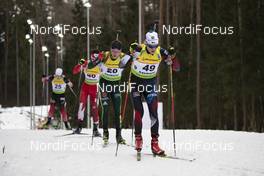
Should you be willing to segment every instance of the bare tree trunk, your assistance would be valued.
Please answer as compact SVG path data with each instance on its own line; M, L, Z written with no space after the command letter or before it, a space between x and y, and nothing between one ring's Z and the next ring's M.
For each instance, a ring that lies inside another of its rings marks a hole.
M5 14L6 14L5 18L6 16L6 24L5 39L5 65L4 63L5 67L4 65L5 72L4 81L5 86L4 89L4 100L6 101L8 97L7 94L8 94L7 89L7 85L8 69L8 55L9 45L8 47L9 43L9 26L8 17L9 15L7 10Z
M15 30L16 34L15 33L16 37L16 70L17 86L16 84L17 88L17 106L21 105L20 104L20 88L19 79L20 81L19 76L19 50L18 35L18 31L17 27L18 29L17 22L17 16L16 18L16 32Z
M4 95L3 87L4 83L3 85L3 80L2 76L3 74L1 70L0 73L0 89L1 95ZM0 99L1 102L3 102L3 96L1 96Z
M251 97L251 118L250 125L252 130L255 131L256 131L256 123L255 108L255 97L254 93Z
M109 23L111 27L113 24L112 20L113 22L112 17L112 1L110 0L108 1L109 7Z
M141 43L143 41L145 32L145 22L144 24L145 19L144 21L145 17L144 19L145 13L145 7L144 9L145 5L145 0L141 0L142 2L141 1L142 4L141 16L142 15L141 19L142 21L141 20L142 24L142 29L141 30L143 35L142 36L142 41L138 41Z
M197 119L197 128L202 128L202 125L200 111L200 66L201 48L201 36L200 32L198 32L196 40L197 46L197 70L196 87L196 101ZM201 24L201 0L197 0L196 3L196 22L197 24Z
M193 35L191 35L190 44L190 52L188 66L189 64L188 79L189 81L191 76L191 71L193 56ZM194 0L189 0L191 1L191 5L190 9L191 7L190 14L190 24L193 24L193 20L194 6Z
M240 74L241 78L241 84L242 102L243 120L243 130L246 130L247 128L247 122L246 105L246 101L245 90L244 75L244 71L243 64L244 66L243 55L243 46L242 29L242 18L241 1L239 0L237 0L238 8L238 17L239 31L240 37L239 35L240 51L240 58L241 70Z
M260 127L259 125L260 133L262 131L263 123L262 122L264 121L263 118L264 114L263 103L262 96L259 96L260 111L260 118L259 122L261 123L259 123Z
M159 9L160 7L159 12L160 12L159 15L159 36L160 42L159 42L162 46L163 41L162 28L163 23L164 25L164 15L165 13L164 0L160 0L160 5Z
M170 2L170 0L166 0L166 23L167 27L169 24L170 10L169 6ZM166 43L167 49L170 45L170 38L168 34L167 34L166 39Z
M234 130L238 131L236 130L238 130L238 126L237 115L237 104L235 101L233 105L234 119Z
M174 0L172 2L172 25L178 26L179 24L179 5L178 1ZM174 42L174 45L177 49L178 43L177 37L176 35Z

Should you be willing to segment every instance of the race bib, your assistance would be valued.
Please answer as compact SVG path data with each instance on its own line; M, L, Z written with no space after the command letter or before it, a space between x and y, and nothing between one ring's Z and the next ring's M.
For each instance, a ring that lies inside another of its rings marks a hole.
M158 70L159 64L160 63L147 64L149 63L142 63L137 60L136 59L133 63L132 68L132 73L141 78L152 78L156 76Z
M98 83L100 78L100 74L90 73L89 72L87 73L86 71L85 76L85 82L89 84L90 83Z
M66 88L66 84L63 79L59 79L55 78L54 79L52 82L52 91L57 94L61 94L65 93Z
M121 78L122 73L123 69L119 68L116 68L106 67L103 63L101 67L102 77L108 80L113 81L120 80Z

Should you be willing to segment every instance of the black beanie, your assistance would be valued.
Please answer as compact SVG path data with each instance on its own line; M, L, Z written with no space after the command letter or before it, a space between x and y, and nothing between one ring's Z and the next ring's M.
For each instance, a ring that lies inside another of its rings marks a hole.
M121 50L122 48L122 43L120 41L116 40L114 40L111 44L111 48L113 49L117 49Z

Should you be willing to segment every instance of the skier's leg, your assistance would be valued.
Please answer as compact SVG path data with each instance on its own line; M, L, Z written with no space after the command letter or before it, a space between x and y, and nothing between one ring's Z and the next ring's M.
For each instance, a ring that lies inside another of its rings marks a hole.
M95 124L99 124L99 120L98 109L96 100L97 96L97 85L92 85L91 84L90 89L88 94L90 95L90 100L91 104L90 106L91 114L93 118L93 123Z
M116 130L116 139L118 143L123 143L124 145L125 141L122 137L121 132L121 93L118 91L113 91L115 92L111 93L111 98L113 103L114 111L114 119Z
M55 108L56 104L55 98L55 94L52 94L50 102L50 106L48 114L48 118L46 124L46 125L50 125L51 123L51 121L54 117Z
M66 109L66 102L65 105L60 108L60 112L63 120L63 122L67 122L68 120Z
M141 95L139 91L137 90L137 86L133 88L132 89L131 93L133 104L135 115L134 122L135 130L134 135L135 133L135 148L137 151L141 151L143 143L142 134L141 136L142 130L142 119L144 112L143 106L142 104Z
M61 105L60 111L64 124L66 129L69 130L71 129L71 126L68 120L68 117L66 107L66 101L65 103L62 107Z
M88 86L85 84L83 84L81 90L80 97L80 101L78 113L78 126L76 130L75 131L76 133L80 133L81 132L84 116L84 112L86 107L88 92Z
M113 93L115 92L111 93L111 98L113 103L114 113L114 117L115 127L117 131L120 131L121 127L121 126L120 119L121 121L120 114L121 116L120 112L121 106L120 108L121 102L121 94L119 92L115 93Z
M55 106L55 102L56 101L52 100L51 99L50 106L48 114L48 118L54 118Z
M93 119L93 135L96 136L101 136L101 135L98 130L99 123L99 119L98 110L96 98L97 98L97 85L92 85L91 87L90 85L90 90L89 92L91 105L90 106L91 112Z
M151 136L152 138L151 143L151 147L153 154L158 155L164 155L165 152L159 146L158 141L159 133L159 129L158 112L157 114L158 109L158 105L157 92L155 92L155 88L156 82L154 79L152 83L152 81L148 83L149 87L150 88L151 86L151 89L149 89L143 93L146 100L148 106L151 122Z
M108 93L107 92L103 92L101 93L102 99L101 97L102 103L102 110L103 122L104 138L105 136L108 140L108 116L109 104L109 100Z
M158 113L157 114L158 109L158 105L157 94L156 92L144 92L144 96L148 106L149 112L151 123L151 135L157 135L158 137L159 133L158 132L159 128Z
M132 90L131 94L133 102L133 105L135 113L134 123L135 129L135 135L141 135L142 131L142 120L144 112L143 106L141 98L141 94L137 91L134 91Z
M79 121L83 121L84 117L84 112L86 108L87 98L88 94L88 90L87 85L83 84L81 89L80 100L79 108L78 113L78 119Z

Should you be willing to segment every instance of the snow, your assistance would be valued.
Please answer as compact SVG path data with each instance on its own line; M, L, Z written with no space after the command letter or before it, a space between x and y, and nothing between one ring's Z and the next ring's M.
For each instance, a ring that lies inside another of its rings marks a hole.
M116 146L115 141L115 130L110 128L110 143L108 147L102 147L102 138L95 138L92 146L90 135L74 135L61 137L60 135L70 133L70 131L62 130L28 130L28 117L24 117L27 113L22 112L19 116L14 112L21 112L21 108L11 109L13 113L13 117L10 109L1 109L0 120L4 120L5 126L1 125L0 136L0 176L28 176L32 175L45 176L88 176L117 176L121 175L130 176L157 176L170 175L191 176L195 175L202 176L259 176L264 175L264 133L258 133L212 130L176 130L176 140L177 146L176 156L189 159L195 158L196 160L192 162L155 157L142 154L142 161L136 161L135 150L130 146L119 145L117 158L115 155ZM165 149L167 154L174 155L172 140L172 130L160 130L160 145ZM142 153L151 153L150 146L150 130L143 130L143 149ZM122 133L128 144L132 144L131 135L131 129L124 129ZM91 129L84 129L83 132L91 134ZM22 109L27 112L26 107Z
M21 107L1 108L0 106L0 129L30 129L30 107ZM39 118L42 119L47 116L48 108L48 106L44 105L42 106L35 106L36 121L36 123Z

